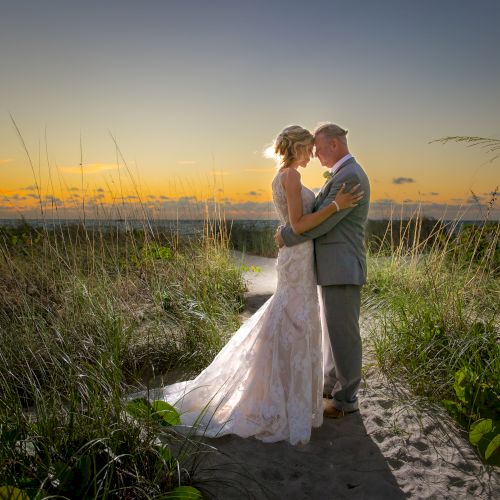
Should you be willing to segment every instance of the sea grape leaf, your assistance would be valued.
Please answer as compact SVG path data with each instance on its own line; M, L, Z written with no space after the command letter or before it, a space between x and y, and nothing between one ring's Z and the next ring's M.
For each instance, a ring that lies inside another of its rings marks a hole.
M126 408L127 412L132 416L136 418L146 418L150 416L150 406L146 399L142 398L137 398L127 403Z
M489 419L482 419L473 423L470 430L469 435L470 442L476 446L479 454L484 461L496 465L500 465L500 421L496 421Z
M455 373L454 389L457 396L463 403L466 403L466 396L467 372L468 372L467 368L462 368Z
M13 486L0 486L0 500L29 500L29 496L23 491Z
M162 422L163 423L170 426L177 425L181 423L180 419L180 415L174 407L168 403L164 401L157 400L152 402L152 407L154 411L154 415L161 418Z
M470 430L469 435L469 439L472 444L477 446L485 436L493 430L493 421L490 419L482 419L473 423Z
M496 434L490 442L485 452L485 459L488 460L492 457L494 453L500 449L500 434Z
M178 499L181 500L200 500L203 498L201 492L197 488L190 486L179 486L167 494L164 498L170 500Z

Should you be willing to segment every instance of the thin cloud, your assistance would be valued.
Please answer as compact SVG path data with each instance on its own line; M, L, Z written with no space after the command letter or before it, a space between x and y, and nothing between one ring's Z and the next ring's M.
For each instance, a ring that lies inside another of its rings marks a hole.
M192 165L197 163L196 161L192 160L179 160L178 159L177 164L184 165Z
M260 196L260 194L258 192L254 191L250 191L244 194L247 194L245 195L254 196Z
M59 207L64 205L63 200L57 197L51 195L47 195L44 199L45 203L50 203Z
M6 158L4 159L0 159L0 165L6 164L10 163L14 161L12 158Z
M19 194L15 193L10 197L12 201L13 200L18 201L25 200L28 198L24 196L20 196Z
M83 164L83 172L85 174L92 174L104 171L113 170L120 168L117 164L105 163L94 163L90 164ZM65 166L61 167L61 170L67 173L71 173L82 174L82 167L78 166Z
M398 185L408 183L415 183L416 181L415 179L407 177L396 177L398 178L393 178L392 183Z

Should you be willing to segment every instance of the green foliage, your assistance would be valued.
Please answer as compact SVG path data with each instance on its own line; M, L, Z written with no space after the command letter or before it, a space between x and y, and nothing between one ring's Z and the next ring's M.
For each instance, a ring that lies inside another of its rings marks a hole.
M248 254L252 254L269 257L277 257L278 250L274 238L274 234L278 225L278 221L270 227L265 227L249 226L234 220L232 224L229 234L230 241L232 248L236 249Z
M4 248L10 251L14 251L20 255L27 256L31 255L43 244L42 233L32 227L24 221L16 227L0 228L0 244L3 244Z
M423 247L416 241L414 246L406 248L403 244L389 256L371 256L369 260L369 283L365 288L364 304L374 313L373 343L378 361L383 371L389 376L405 382L415 393L442 403L452 416L467 430L471 429L475 422L486 419L494 422L500 420L500 349L498 323L500 284L497 271L492 265L498 240L498 225L494 225L493 234L484 226L465 231L456 241L452 235L445 241L436 240L428 247ZM490 434L489 441L496 442L496 437Z
M236 329L244 290L240 268L232 263L228 249L220 240L180 242L167 235L152 235L146 231L121 233L89 230L78 226L65 229L35 231L28 227L13 230L0 228L0 449L0 486L13 488L11 497L21 491L30 498L52 496L71 498L156 498L178 487L191 485L208 450L201 442L178 436L173 427L180 422L176 409L162 401L124 403L126 393L135 389L137 381L174 367L189 373L210 361L230 333Z
M23 491L15 487L9 486L0 486L0 500L29 500L29 496Z
M199 490L191 486L179 486L169 493L162 498L172 500L176 499L183 500L199 500L203 498Z
M152 417L158 419L162 425L172 426L180 424L180 416L176 409L172 406L166 402L162 401L154 401L151 405L153 410Z
M173 256L172 249L168 246L162 246L154 243L147 246L143 249L143 255L146 259L171 260Z
M250 266L246 265L239 266L241 267L239 268L244 272L260 273L261 271L261 270L260 266L253 266L255 265Z
M476 446L481 457L487 462L495 465L500 466L500 420L494 421L490 419L480 419L472 424L469 433L469 438L471 443Z
M479 265L483 262L487 263L496 274L500 274L500 250L499 227L498 223L487 223L479 226L471 225L463 227L459 232L457 236L452 242L452 252L450 252L450 257L466 262L472 262Z
M464 366L455 373L453 387L456 397L452 400L443 400L443 404L456 420L466 427L472 422L485 418L500 418L500 398L498 392L498 382L494 387L495 381L489 378L474 372L469 366Z
M150 418L151 414L153 410L152 410L151 406L147 400L143 398L138 398L128 402L126 406L126 411L133 417L142 420Z
M128 413L132 416L139 419L151 419L163 426L172 426L180 424L180 416L176 409L166 402L159 400L149 403L146 399L140 398L128 402L126 408Z

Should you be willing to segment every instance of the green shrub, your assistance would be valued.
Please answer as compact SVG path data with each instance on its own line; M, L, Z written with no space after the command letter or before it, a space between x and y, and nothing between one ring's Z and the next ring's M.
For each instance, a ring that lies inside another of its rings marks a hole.
M374 314L373 342L379 365L388 376L404 382L417 394L442 403L456 420L468 430L473 428L475 422L488 419L494 422L500 419L500 334L498 316L499 308L500 282L494 262L498 244L498 225L493 225L493 231L485 226L465 230L457 239L450 235L446 241L434 241L432 245L424 246L417 244L410 248L398 247L389 258L372 254L369 259L369 282L365 289L365 304L371 306ZM488 463L497 459L490 453ZM496 442L496 437L490 435L490 441Z
M191 373L210 362L231 333L238 327L244 289L238 264L233 263L225 240L208 238L183 242L161 234L153 236L147 231L124 232L87 230L81 226L37 230L25 225L19 228L0 229L0 431L0 492L34 498L52 495L69 498L152 498L184 486L192 493L197 491L196 477L201 458L210 450L201 441L178 436L170 427L178 421L177 413L165 403L155 402L140 419L125 402L127 392L135 390L137 383L174 368L182 374Z

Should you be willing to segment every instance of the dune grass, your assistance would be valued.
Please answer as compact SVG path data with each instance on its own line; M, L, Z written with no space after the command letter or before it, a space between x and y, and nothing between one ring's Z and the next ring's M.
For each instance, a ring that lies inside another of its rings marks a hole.
M248 254L252 254L267 257L276 257L278 253L278 249L275 242L274 237L275 230L279 225L278 221L267 227L257 227L251 228L246 224L242 224L237 221L233 221L231 225L227 230L230 237L230 242L233 248Z
M457 234L443 232L443 223L436 223L435 231L422 241L415 237L411 245L404 245L404 237L396 247L387 240L380 242L380 253L369 258L369 282L365 289L365 302L373 316L371 337L379 365L388 377L405 383L417 394L444 405L450 413L469 433L470 439L483 459L489 463L500 464L500 325L499 321L500 297L500 224L486 222L482 225L465 227ZM412 227L418 232L420 222L417 214Z
M231 261L225 235L208 230L198 240L182 241L175 235L153 233L146 227L138 231L89 230L82 226L38 230L24 224L16 229L0 229L0 486L16 487L30 498L43 498L50 495L69 498L155 498L180 486L204 487L196 482L201 460L208 450L200 440L177 436L169 426L150 415L138 424L124 404L125 395L158 374L178 368L185 377L208 364L239 324L238 313L242 305L243 284L240 269Z

